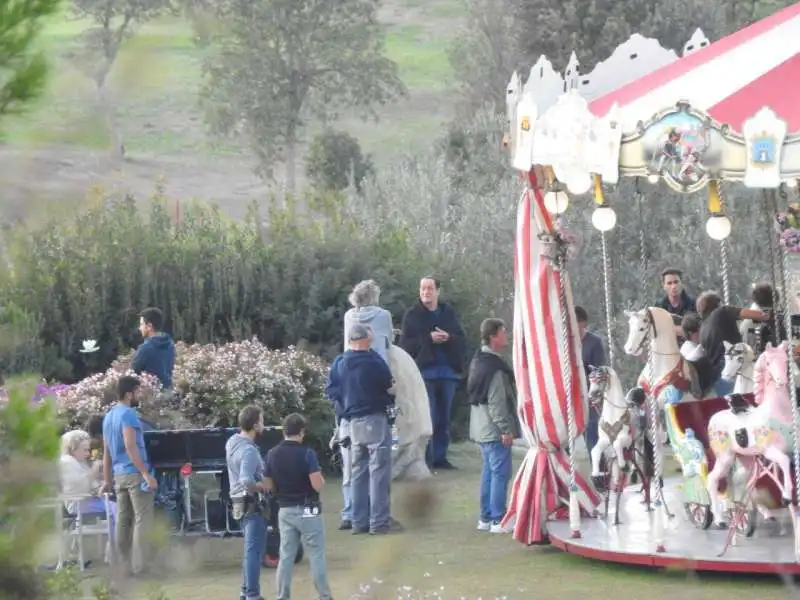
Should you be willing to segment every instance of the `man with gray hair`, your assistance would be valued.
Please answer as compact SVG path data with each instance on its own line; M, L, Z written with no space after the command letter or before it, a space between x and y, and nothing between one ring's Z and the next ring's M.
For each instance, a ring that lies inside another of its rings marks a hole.
M348 298L352 308L347 311L344 318L344 352L350 347L349 335L354 325L365 326L371 330L371 347L388 365L388 350L392 343L393 331L391 314L379 306L380 288L374 280L370 279L357 283ZM337 409L337 418L336 431L331 441L331 448L335 449L337 445L342 461L342 492L344 504L341 515L340 530L352 529L351 465L350 445L339 443L350 438L350 424Z
M347 421L350 427L349 438L340 440L343 446L349 444L352 452L351 465L352 521L351 526L353 534L371 533L375 535L387 533L395 527L390 515L391 452L394 399L389 391L392 386L392 375L386 362L371 347L374 338L371 331L366 325L356 323L348 330L349 349L333 361L330 371L326 392L333 403L340 418Z

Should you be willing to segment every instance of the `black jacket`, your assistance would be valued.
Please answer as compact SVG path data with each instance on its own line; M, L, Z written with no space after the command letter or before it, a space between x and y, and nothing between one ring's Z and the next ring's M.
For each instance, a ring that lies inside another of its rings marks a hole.
M413 358L420 369L436 364L435 345L429 334L437 327L450 335L449 340L439 346L444 352L450 365L457 374L462 374L464 365L465 345L465 336L464 331L455 313L449 305L439 302L441 311L438 317L419 302L406 311L402 323L399 345Z

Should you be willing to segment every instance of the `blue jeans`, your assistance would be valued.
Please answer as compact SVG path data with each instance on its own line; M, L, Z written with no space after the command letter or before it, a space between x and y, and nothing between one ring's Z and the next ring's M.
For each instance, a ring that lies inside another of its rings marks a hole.
M243 570L243 583L241 591L241 598L256 599L261 597L260 588L260 577L262 566L262 561L266 546L267 522L260 514L253 514L243 517L240 522L244 537Z
M504 447L501 442L479 443L482 454L482 467L480 493L480 521L498 523L505 516L508 485L511 477L511 447Z
M280 552L280 558L276 576L277 584L277 600L290 600L292 576L296 556L302 543L309 561L309 566L317 593L320 600L331 600L332 596L329 587L325 551L325 543L324 522L321 514L313 515L306 515L303 507L280 507L278 515L278 522L281 539Z
M427 449L426 458L430 466L446 460L449 444L451 440L451 413L453 398L459 381L452 379L426 379L425 382L428 394L433 433Z
M362 530L381 531L389 528L390 520L391 450L392 436L388 418L384 413L351 419L351 433L352 470L351 479L353 517L353 530Z

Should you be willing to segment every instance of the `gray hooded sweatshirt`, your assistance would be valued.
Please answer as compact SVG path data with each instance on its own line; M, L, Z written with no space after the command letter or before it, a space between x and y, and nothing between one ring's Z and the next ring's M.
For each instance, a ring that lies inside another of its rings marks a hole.
M385 309L375 306L368 306L359 308L351 308L344 316L344 338L345 350L348 350L348 340L350 329L354 323L368 326L372 329L373 337L371 348L383 358L388 365L388 350L392 343L393 337L393 329L391 313Z
M228 467L230 498L242 498L247 494L247 485L262 481L264 477L264 467L258 446L247 436L237 432L226 442L226 461Z

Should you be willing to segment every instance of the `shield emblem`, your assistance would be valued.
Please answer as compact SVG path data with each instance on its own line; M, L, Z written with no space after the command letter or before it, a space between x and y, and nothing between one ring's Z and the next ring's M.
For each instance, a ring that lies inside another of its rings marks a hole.
M753 140L751 148L751 160L755 165L764 166L772 165L775 161L776 145L775 139L772 137L758 137Z

